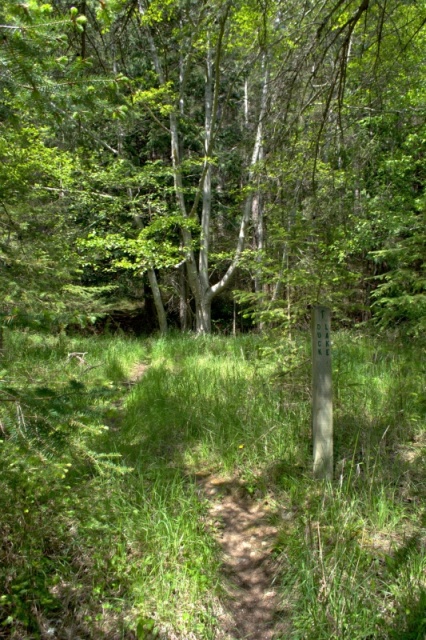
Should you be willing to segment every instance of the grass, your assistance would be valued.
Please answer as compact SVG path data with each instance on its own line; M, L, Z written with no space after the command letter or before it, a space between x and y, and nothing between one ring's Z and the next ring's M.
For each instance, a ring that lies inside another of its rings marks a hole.
M240 477L254 497L268 496L279 532L275 549L276 581L290 629L285 638L423 640L426 633L425 528L425 476L422 457L426 446L425 427L424 360L421 346L346 332L336 333L333 356L336 471L334 483L322 486L311 479L309 346L301 336L289 344L246 335L237 338L176 336L139 340L119 338L50 336L14 331L8 333L0 388L3 461L0 498L2 546L0 552L0 637L22 639L55 637L213 640L216 635L222 590L218 550L208 525L208 505L198 492L197 472ZM149 366L140 382L128 385L134 365L143 361Z
M268 379L268 371L257 367L255 361L248 361L238 344L214 338L192 340L175 338L169 353L163 343L156 344L152 354L152 365L144 380L144 384L137 387L128 401L126 418L123 428L126 443L140 443L139 454L149 460L156 459L192 470L207 467L227 472L242 468L262 465L269 455L288 457L292 455L282 429L280 400Z
M426 591L425 514L423 503L426 489L423 456L426 445L425 431L424 360L420 345L397 344L344 333L336 336L334 352L336 471L336 483L320 489L307 476L297 482L297 502L286 492L295 514L291 524L280 532L279 555L283 560L283 599L296 592L293 609L294 638L377 639L423 640L426 633L425 595Z
M0 637L24 638L61 637L66 633L84 636L102 625L103 609L111 605L110 598L119 598L126 580L122 580L118 589L115 566L123 556L123 534L114 517L110 520L108 510L109 495L116 493L124 474L130 474L111 452L100 452L98 445L106 431L104 412L122 396L121 385L117 384L117 367L120 362L124 371L145 354L141 345L124 340L113 340L54 337L11 331L7 336L7 350L2 359L1 403L2 455L3 464L1 478L2 545L0 553L1 607ZM81 360L67 356L70 352L87 353ZM116 604L108 612L108 616L117 618ZM102 637L102 629L93 633Z

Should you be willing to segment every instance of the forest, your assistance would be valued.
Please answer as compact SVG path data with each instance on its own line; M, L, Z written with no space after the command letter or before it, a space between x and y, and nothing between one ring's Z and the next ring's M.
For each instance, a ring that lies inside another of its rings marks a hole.
M0 7L0 446L0 638L15 640L285 640L423 640L426 636L426 398L425 391L426 267L426 4L421 0L146 0L3 0ZM312 472L312 394L311 311L319 304L331 309L334 436L334 478L319 482Z

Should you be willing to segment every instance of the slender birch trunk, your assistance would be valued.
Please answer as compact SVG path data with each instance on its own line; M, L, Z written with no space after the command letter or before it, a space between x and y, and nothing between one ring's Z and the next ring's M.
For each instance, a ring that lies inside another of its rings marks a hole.
M265 246L264 210L263 195L261 191L260 180L258 175L257 182L257 188L253 198L252 215L254 230L254 241L256 253L256 261L257 265L254 279L255 291L258 309L262 312L264 310L266 294L263 273L262 260L263 262L263 253ZM258 325L259 332L263 330L265 325L264 319L260 318ZM259 160L263 160L263 145L259 153Z
M209 286L204 290L197 318L197 330L201 333L210 331L211 325L211 303L214 297L226 289L229 285L238 267L245 244L248 226L252 215L253 195L249 189L244 205L243 213L240 225L239 233L233 259L227 270L221 279L213 285ZM252 184L254 177L254 168L260 157L262 147L263 135L263 124L266 111L268 92L268 81L269 79L267 66L265 62L261 101L256 130L254 146L249 166L248 177L248 184ZM207 224L204 229L208 234ZM214 108L211 116L214 117Z
M212 201L211 164L220 88L220 66L225 28L232 2L229 0L223 10L219 23L219 31L213 56L212 48L207 46L205 98L205 119L204 146L205 158L201 177L191 209L187 209L184 194L179 143L179 131L176 111L170 114L170 127L171 155L176 201L183 218L195 218L201 198L202 203L200 249L198 264L195 259L191 230L183 226L181 232L185 256L188 284L195 301L196 313L196 332L208 334L211 330L211 304L214 297L220 293L228 286L238 267L244 247L249 223L252 213L253 195L249 192L244 204L242 217L233 258L227 270L221 279L212 286L209 280L209 249ZM254 176L254 166L258 161L262 145L263 123L266 109L268 78L267 70L265 64L261 101L253 150L248 171L248 185L252 183ZM165 77L154 39L148 27L144 27L151 51L153 63L161 86L165 84ZM188 67L191 62L189 55L185 63L181 62L180 70L179 112L184 110L183 90ZM144 12L141 0L137 3L142 16Z
M152 291L155 306L157 314L157 317L159 324L160 333L163 334L167 333L168 327L167 318L164 307L161 294L156 275L154 268L149 268L147 271L148 280Z
M173 173L175 197L182 216L188 219L189 215L186 206L184 195L179 146L179 137L178 124L176 112L171 111L169 121L170 125L171 155ZM192 246L192 234L187 228L182 227L181 231L185 255L189 285L196 300L200 300L200 286L195 258ZM145 30L151 51L153 63L160 83L163 87L166 83L165 76L158 53L157 48L148 26ZM182 112L184 107L183 96L183 87L181 86L179 94L179 107ZM180 71L180 84L184 83L185 71L181 62ZM141 0L139 0L139 11L143 17L144 9Z
M245 202L236 249L234 253L234 257L228 269L220 281L210 287L209 292L211 292L212 297L222 292L228 285L238 266L244 249L248 225L252 216L253 198L253 193L249 189ZM264 70L260 108L257 123L255 139L251 158L248 171L248 185L252 184L255 176L254 169L260 158L263 140L263 127L267 104L269 77L267 66L265 62Z
M197 305L196 312L196 328L199 333L211 333L211 301L207 294L210 287L209 282L209 259L210 229L212 198L211 166L209 156L211 148L212 134L213 106L213 67L210 43L207 50L206 65L205 98L205 119L204 142L205 160L204 179L202 187L202 204L201 227L199 260L200 298Z
M147 270L148 279L153 296L160 332L163 334L167 333L168 329L167 316L165 311L160 289L154 267L151 265ZM137 227L141 230L143 228L142 219L134 212L133 218ZM128 189L128 193L131 203L133 198L132 190Z
M257 188L253 198L252 214L253 220L255 243L255 248L257 252L256 262L259 263L255 273L255 292L258 296L261 304L261 298L264 291L263 283L262 264L264 245L265 241L264 216L264 207L259 174L257 177ZM268 68L265 52L262 58L262 73L263 79L262 100L263 98L263 93L267 92L268 74ZM261 138L258 156L259 161L263 161L263 141ZM248 103L247 105L247 113L248 111ZM248 102L248 97L245 98Z
M186 278L186 271L185 264L181 264L178 268L178 277L179 299L179 315L181 331L185 332L189 330L191 327L190 311L188 303L188 290Z
M256 261L258 265L256 269L254 282L255 286L255 292L260 296L263 292L263 281L262 258L262 254L265 245L264 242L265 238L264 227L264 213L263 200L259 184L258 184L256 193L253 198L252 215L254 227L255 244L255 248L257 252Z

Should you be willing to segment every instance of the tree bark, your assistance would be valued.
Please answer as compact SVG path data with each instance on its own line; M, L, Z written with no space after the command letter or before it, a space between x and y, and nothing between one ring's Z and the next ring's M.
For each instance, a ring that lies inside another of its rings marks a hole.
M153 295L154 303L156 309L158 322L160 331L164 335L168 329L167 316L165 311L159 286L155 271L153 266L150 266L147 270L148 279L151 289ZM135 223L138 228L142 229L143 225L141 219L138 215L134 214L133 217ZM129 189L129 197L132 202L133 195L131 189Z
M226 272L219 282L210 287L209 291L213 298L223 291L229 284L238 266L244 249L248 225L252 214L253 196L250 190L245 201L244 208L236 249L234 253L234 257ZM263 124L267 106L269 73L267 65L265 61L260 108L257 123L254 145L248 171L248 185L252 184L254 177L254 168L259 160L262 147L263 137Z
M201 226L199 259L197 264L194 253L192 233L184 224L181 229L182 242L184 246L188 284L194 298L196 309L196 332L202 334L211 332L211 305L213 298L224 290L230 283L240 262L251 216L253 198L251 192L247 196L243 210L239 233L232 261L222 278L212 286L209 280L209 248L212 200L211 163L220 89L220 66L225 28L231 4L229 0L225 6L221 15L213 59L211 47L207 45L205 96L204 163L202 173L191 209L187 209L184 195L182 171L179 144L179 132L177 114L174 110L170 115L170 130L171 152L175 196L179 210L184 218L196 218L199 203L202 198ZM265 61L261 101L253 151L248 170L248 184L254 180L254 166L258 161L262 144L263 124L266 108L268 80L267 66ZM153 63L161 86L166 84L166 78L152 33L148 27L144 27L152 54ZM186 67L190 63L189 56L184 64L181 58L179 74L180 80L178 109L181 114L184 108L183 86L186 75ZM141 0L139 0L139 9L142 15L144 11Z
M163 334L167 333L168 327L167 318L164 307L160 290L154 268L148 268L147 273L149 282L152 292L158 320L159 325L160 333Z
M186 278L186 271L185 262L179 266L178 278L179 296L179 315L181 331L184 332L188 331L191 327L190 309L188 302L188 290Z
M197 333L203 334L207 334L211 333L211 307L212 297L203 297L201 300L199 305L197 305L196 314L196 323Z

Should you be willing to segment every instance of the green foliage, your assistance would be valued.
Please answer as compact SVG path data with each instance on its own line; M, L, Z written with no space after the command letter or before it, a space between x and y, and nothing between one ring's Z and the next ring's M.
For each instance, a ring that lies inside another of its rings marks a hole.
M68 7L35 1L21 4L6 0L0 11L2 50L0 156L2 247L5 280L1 287L9 309L38 314L38 308L83 324L88 290L77 305L77 287L115 285L100 297L94 292L89 316L94 316L109 295L112 304L126 306L124 298L140 296L145 270L155 268L163 291L167 291L172 309L178 306L174 268L189 253L203 245L197 220L201 212L203 167L206 161L206 60L221 43L212 89L218 110L214 117L209 164L212 173L209 277L223 276L235 253L235 241L245 198L251 195L258 204L252 207L253 236L239 266L241 298L248 313L261 325L301 326L306 306L318 300L334 305L341 321L374 317L383 327L398 323L415 333L422 332L424 312L423 215L424 41L421 29L424 10L409 3L382 10L377 6L321 4L312 21L297 3L290 3L283 18L281 3L197 6L173 1L132 5L119 1ZM267 111L262 126L262 160L248 170L256 134L265 69L269 74ZM175 169L170 157L171 116L176 122L179 152ZM192 216L190 221L175 207L178 190ZM74 286L73 300L68 311L64 286ZM177 189L176 170L184 185Z
M7 331L0 386L2 438L0 579L2 584L1 617L6 637L42 638L50 628L59 636L69 632L106 639L113 633L142 638L169 636L211 638L218 630L217 612L221 581L217 547L206 524L207 502L201 497L194 476L198 472L239 477L252 499L267 499L278 535L274 553L276 577L292 638L418 638L424 631L424 468L424 363L419 345L346 332L334 335L333 357L336 475L333 485L322 487L311 480L309 346L304 336L267 342L251 335L238 338L172 336L143 343L125 339L52 337L29 332ZM142 379L135 383L131 367L142 362Z
M319 487L308 478L280 478L287 499L286 507L294 516L283 523L279 543L280 558L283 562L282 584L283 596L293 598L294 638L373 638L422 637L422 616L418 614L418 605L424 597L424 580L421 576L424 566L421 549L423 517L417 497L425 491L420 451L424 449L424 414L421 397L422 357L418 349L407 343L396 343L346 332L335 335L333 353L336 477L334 486ZM402 570L404 556L408 561L406 572Z
M426 288L424 255L425 251L424 221L425 215L425 205L423 191L424 174L421 160L424 146L422 130L414 134L410 132L411 128L407 125L405 135L400 134L401 142L385 159L379 169L379 193L373 201L377 222L377 233L381 233L383 239L380 248L374 247L370 254L376 265L379 272L374 278L376 288L373 293L373 305L381 325L388 327L392 325L404 323L412 333L420 334L424 327L425 296ZM386 205L386 214L382 209Z
M105 353L116 358L119 349L122 365L128 367L140 353L140 348L125 341L111 345L104 341L70 340L14 331L6 333L7 353L4 357L0 391L2 436L1 443L3 465L0 480L1 485L2 533L0 572L1 591L0 618L7 637L42 638L49 628L60 634L73 626L87 633L87 629L95 628L103 607L98 604L101 593L106 612L117 597L115 565L120 561L122 537L114 517L107 518L106 503L100 498L108 486L115 485L117 491L123 476L132 472L114 451L102 451L100 444L105 437L104 411L122 395L122 387L111 383L105 370ZM72 354L86 347L89 352ZM89 582L83 577L88 571L90 576ZM104 542L99 548L100 534Z
M209 629L213 619L205 601L215 582L216 560L212 543L198 526L206 509L181 470L162 469L134 449L123 458L118 451L126 448L120 433L131 367L147 356L146 348L133 340L51 337L33 333L7 332L7 357L3 359L2 384L0 389L2 437L1 442L3 464L1 475L2 543L0 547L1 622L8 637L41 638L49 631L62 636L72 629L74 633L106 638L119 630L126 638L152 620L163 629L168 627Z
M0 153L2 160L0 172L1 187L0 192L0 260L2 267L0 274L0 290L2 298L2 316L9 322L25 323L35 326L48 325L65 326L71 323L85 324L103 311L101 297L114 287L84 288L78 280L81 270L75 244L75 218L70 214L68 192L73 183L73 159L69 153L51 146L49 128L40 129L23 122L21 127L0 130Z

